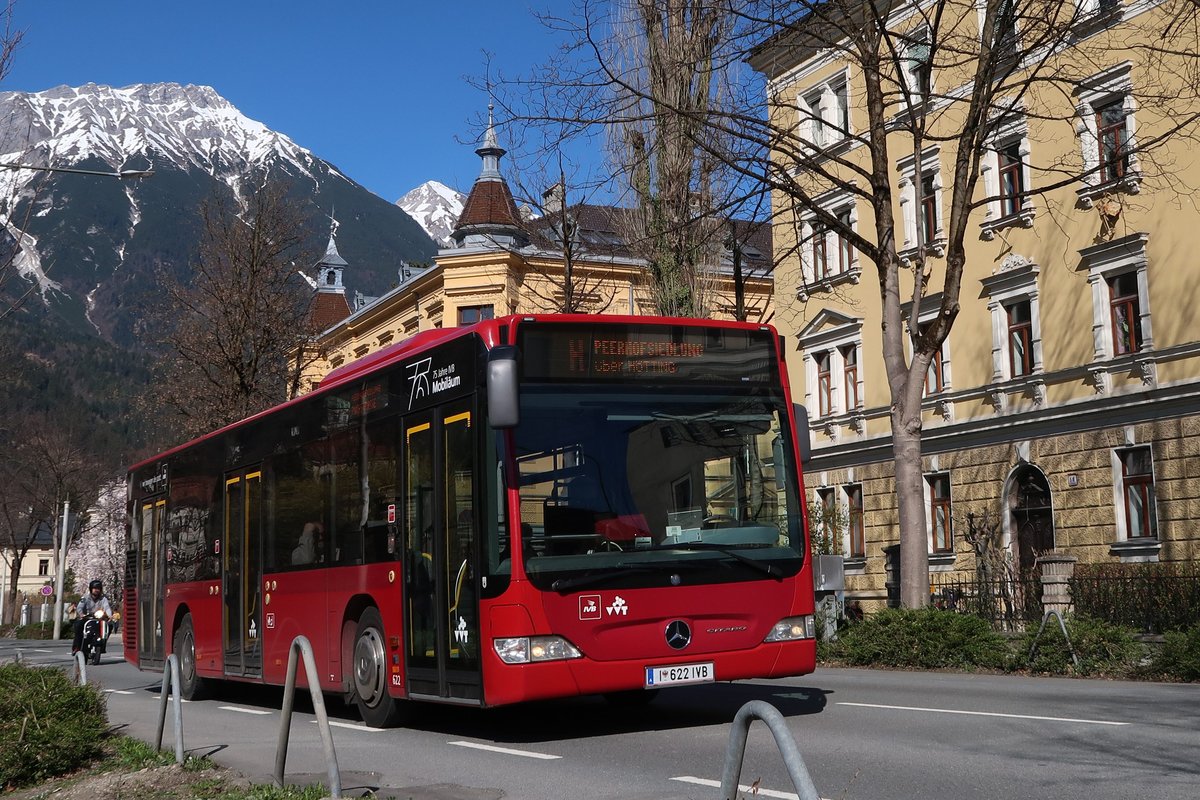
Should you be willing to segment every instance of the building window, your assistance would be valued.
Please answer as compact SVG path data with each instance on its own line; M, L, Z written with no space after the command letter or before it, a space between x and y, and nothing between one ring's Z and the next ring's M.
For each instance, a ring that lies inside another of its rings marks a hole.
M921 26L905 36L904 57L904 78L910 101L914 106L932 93L933 75L933 51L929 27Z
M1110 295L1110 307L1114 356L1138 352L1141 348L1141 339L1138 283L1136 273L1126 273L1106 279Z
M995 8L993 21L992 36L994 50L998 59L1002 61L1013 58L1018 54L1019 41L1018 37L1017 12L1015 0L1002 0Z
M1079 269L1088 271L1088 282L1092 289L1093 311L1094 361L1100 362L1126 355L1153 351L1153 344L1148 287L1148 262L1146 252L1149 234L1139 232L1121 238L1080 249L1081 260ZM1102 380L1095 384L1098 391L1106 391L1106 383ZM1149 385L1154 378L1148 373L1142 376ZM1152 363L1148 362L1148 369L1152 369Z
M1011 377L1016 377L1030 374L1033 370L1032 343L1033 337L1030 300L1024 299L1005 306L1008 326L1009 361Z
M925 252L939 257L944 255L945 243L941 210L943 188L941 178L938 148L934 147L924 152L918 162L910 155L897 162L899 197L904 225L903 245L898 254L903 258L910 259L916 257L923 247Z
M1128 165L1126 156L1127 124L1127 114L1124 108L1124 99L1119 99L1095 110L1097 131L1099 175L1102 182L1112 182L1124 177Z
M939 197L938 190L935 185L936 177L935 173L926 173L921 177L920 190L920 224L923 237L921 243L926 244L936 241L940 227L939 212Z
M491 304L487 305L459 307L458 312L458 325L463 326L473 324L480 321L494 319L494 308Z
M938 474L926 477L929 489L930 513L930 522L932 534L932 547L934 553L948 553L953 552L950 485L949 474Z
M818 280L830 277L831 271L826 247L828 235L827 229L822 225L818 223L813 225L812 238L812 262L815 273Z
M1075 91L1078 136L1083 168L1081 187L1078 191L1080 205L1089 208L1098 195L1117 191L1138 193L1142 176L1136 153L1136 123L1130 62L1125 62L1080 82Z
M1012 379L1036 375L1042 372L1042 347L1040 335L1040 304L1037 280L1040 271L1038 265L1019 255L1011 254L1002 261L997 272L981 280L992 321L993 339L992 347L993 365L992 382L998 383ZM1005 395L998 393L991 396L998 410L1003 406ZM1040 402L1042 389L1036 385L1024 390L1034 392L1034 400Z
M1127 538L1157 537L1155 500L1151 450L1149 446L1135 448L1118 452L1121 466Z
M846 411L859 408L860 402L858 387L858 344L851 344L839 348L843 363L843 377L844 395L846 399Z
M857 252L851 245L849 235L856 230L857 217L853 197L844 192L832 192L817 198L815 202L836 220L836 224L819 221L814 214L802 219L799 233L802 245L800 249L803 278L803 284L798 291L801 300L806 299L809 287L825 281L838 282L844 279L856 283L858 278Z
M1003 146L998 152L999 171L1000 204L1002 217L1010 217L1019 213L1022 208L1022 198L1025 191L1023 173L1023 161L1020 151L1020 142L1013 142Z
M846 487L848 530L848 542L847 555L852 558L865 558L865 536L863 498L861 484L852 484Z
M41 558L38 562L38 576L49 576L49 566L50 562L49 559Z
M850 110L847 78L845 72L801 95L798 101L801 138L807 140L813 148L820 149L832 146L846 139L850 134Z
M942 346L932 356L927 372L924 389L925 396L943 392L947 388L945 359ZM919 329L922 336L928 331L930 324L921 324Z
M818 415L822 417L829 416L832 411L832 383L831 360L831 351L824 351L816 354L818 393Z
M995 238L995 230L1013 226L1032 227L1036 207L1030 192L1032 181L1030 161L1031 147L1028 137L1028 124L1020 102L1011 102L998 108L994 119L989 122L991 126L980 161L980 171L984 188L989 199L984 205L984 214L980 223L982 240L989 241Z
M804 388L805 403L811 412L813 421L823 420L813 428L820 429L832 438L840 436L839 427L825 418L850 415L844 422L861 434L865 421L857 410L864 405L862 377L858 367L862 343L862 320L849 317L830 309L823 309L797 336L804 363Z

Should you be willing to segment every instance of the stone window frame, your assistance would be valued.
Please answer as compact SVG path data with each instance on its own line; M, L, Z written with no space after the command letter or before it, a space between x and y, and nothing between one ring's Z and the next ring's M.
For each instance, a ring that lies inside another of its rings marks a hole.
M949 335L940 347L941 358L940 369L943 384L940 391L932 393L923 393L923 403L933 405L941 416L947 421L953 421L953 405L946 398L952 391L952 363ZM923 298L915 320L918 327L928 324L940 311L942 293L937 293ZM906 327L905 346L906 355L910 362L913 354L911 336L913 329L912 301L903 304L901 310ZM933 368L932 360L929 369Z
M1040 268L1037 264L1017 254L1011 254L1003 260L996 273L980 280L991 318L992 338L992 383L996 390L989 401L999 410L1005 408L1007 393L998 389L999 385L1014 382L1039 404L1045 401L1045 388L1042 331L1040 323L1040 293L1038 287ZM1023 300L1030 303L1031 355L1032 370L1028 375L1012 376L1008 330L1007 307Z
M1075 128L1079 145L1082 165L1081 186L1077 191L1077 206L1086 209L1092 208L1097 198L1107 194L1122 193L1135 194L1139 193L1143 176L1137 153L1137 103L1133 93L1132 61L1125 61L1080 81L1075 90L1077 119ZM1123 175L1115 180L1103 181L1100 172L1100 155L1096 110L1119 100L1125 113L1126 148L1130 149Z
M830 150L853 140L854 135L850 71L848 66L830 76L797 92L796 97L797 119L797 132L801 141L808 142L806 149L814 153ZM822 132L821 141L816 141L813 132L813 119L820 119ZM845 103L845 130L842 129L841 106L838 101L839 87ZM812 98L819 94L818 107L813 109Z
M801 285L797 290L797 299L803 302L816 291L829 290L846 283L857 285L861 279L862 269L859 251L847 242L849 259L846 270L826 276L819 276L813 254L813 238L818 230L816 215L809 209L801 213L799 220L799 252L801 264ZM857 208L857 198L852 192L844 190L831 190L815 198L815 205L835 216L848 210L851 230L857 232L859 218ZM839 249L842 243L840 235L832 229L824 229L826 259L839 257Z
M945 256L946 242L943 184L940 166L940 147L934 146L924 149L918 161L912 153L897 160L895 169L899 173L898 186L900 203L904 227L904 239L898 253L901 258L910 261L915 259L923 246L928 254L938 257ZM919 242L919 205L920 201L919 186L920 179L932 173L936 204L935 238L931 241Z
M1092 363L1089 367L1089 381L1098 393L1106 393L1111 389L1109 371L1118 371L1132 362L1146 385L1153 386L1158 382L1153 357L1154 346L1148 282L1148 263L1147 248L1149 233L1136 232L1127 236L1079 249L1081 258L1078 270L1087 272L1087 280L1092 292L1093 321L1092 328L1094 350ZM1131 272L1136 273L1138 292L1138 307L1141 332L1141 347L1137 352L1119 355L1115 353L1112 330L1111 301L1109 283L1110 279Z
M953 519L954 509L953 505L954 485L951 470L941 469L935 466L923 474L924 504L926 515L927 552L929 553L930 565L945 567L954 563L956 549ZM949 542L949 550L934 550L934 526L933 481L944 477L947 485L947 496L946 501Z
M1157 561L1161 547L1161 530L1159 526L1157 497L1149 510L1154 536L1130 537L1123 456L1137 450L1149 450L1151 466L1150 483L1152 489L1157 486L1157 463L1150 443L1139 443L1131 432L1127 431L1126 442L1110 451L1111 459L1114 520L1115 526L1115 539L1110 544L1110 554L1117 556L1123 561Z
M830 360L830 413L824 415L816 414L811 417L811 427L815 429L823 428L831 438L837 439L839 423L851 424L860 435L865 429L865 402L864 371L862 367L863 343L862 332L863 320L836 315L843 322L828 328L822 328L811 334L798 333L798 346L802 353L805 383L805 404L811 413L815 408L819 396L817 354L828 353ZM844 348L852 344L858 348L859 366L857 373L857 395L860 401L858 407L853 409L846 408Z
M1030 163L1031 145L1028 133L1028 122L1023 113L1016 112L999 120L985 141L979 168L986 196L991 198L984 206L983 219L980 224L980 238L985 241L994 240L997 231L1011 227L1032 228L1037 209L1032 196L1032 173ZM1001 196L1000 151L1014 144L1017 145L1021 160L1020 173L1022 185L1022 195L1018 212L1005 216Z

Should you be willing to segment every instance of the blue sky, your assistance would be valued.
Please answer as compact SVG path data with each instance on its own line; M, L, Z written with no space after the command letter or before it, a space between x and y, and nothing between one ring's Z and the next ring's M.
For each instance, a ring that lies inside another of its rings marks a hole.
M467 192L479 171L479 160L465 140L478 133L472 126L486 110L487 96L467 83L466 77L483 75L486 50L505 72L521 72L544 60L560 42L534 18L533 10L569 10L569 0L340 0L200 0L17 0L15 24L26 36L2 90L38 91L60 85L172 82L210 85L247 116L285 134L390 202L430 178Z

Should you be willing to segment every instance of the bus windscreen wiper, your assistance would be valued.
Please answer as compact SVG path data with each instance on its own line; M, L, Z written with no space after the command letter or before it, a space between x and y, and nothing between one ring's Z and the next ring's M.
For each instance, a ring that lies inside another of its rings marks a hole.
M692 564L682 564L678 562L658 561L642 563L622 563L603 567L577 576L557 579L551 585L551 590L562 593L603 582L619 574L637 573L642 574L695 569L700 565Z
M783 580L784 576L781 572L773 570L771 565L748 557L726 546L710 542L696 541L691 541L672 544L656 545L653 550L715 551L727 556L779 581ZM770 545L757 544L749 544L742 547L759 548Z

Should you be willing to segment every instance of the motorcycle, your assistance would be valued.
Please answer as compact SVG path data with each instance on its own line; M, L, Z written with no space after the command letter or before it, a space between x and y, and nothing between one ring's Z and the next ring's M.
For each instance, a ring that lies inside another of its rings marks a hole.
M111 632L111 622L107 614L101 609L97 609L92 616L84 621L81 649L85 662L94 665L99 665L102 654L106 652L108 638Z

